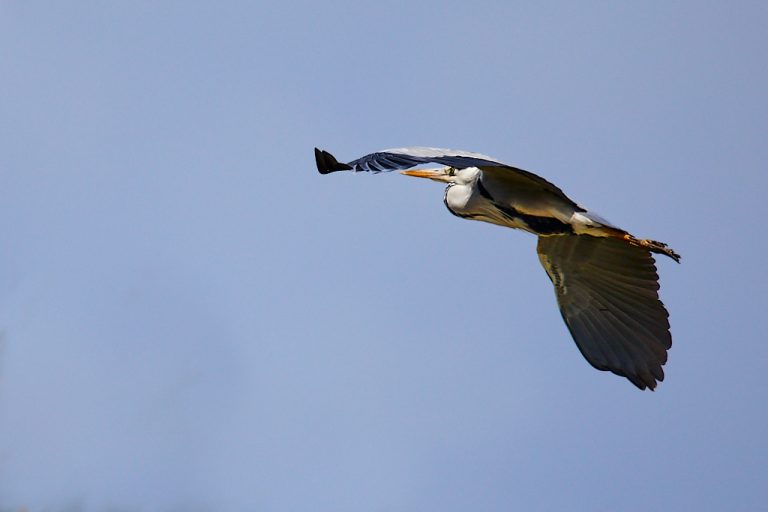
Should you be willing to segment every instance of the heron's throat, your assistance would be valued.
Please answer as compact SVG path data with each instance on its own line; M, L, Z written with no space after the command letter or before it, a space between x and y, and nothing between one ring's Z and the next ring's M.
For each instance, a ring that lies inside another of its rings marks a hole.
M447 208L452 214L462 218L473 218L477 212L472 212L470 208L470 204L472 197L472 187L455 183L451 183L445 188L444 203Z
M571 226L553 217L549 217L527 214L504 201L497 201L484 185L482 179L478 179L469 184L452 183L448 186L445 193L444 202L451 213L459 217L486 222L506 227L524 230L539 235L569 234L573 232Z

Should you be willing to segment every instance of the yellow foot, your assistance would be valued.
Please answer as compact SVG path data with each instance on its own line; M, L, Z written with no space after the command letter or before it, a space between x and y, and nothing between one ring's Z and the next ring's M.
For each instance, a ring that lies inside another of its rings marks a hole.
M665 255L679 263L681 258L682 257L664 243L646 239L638 239L629 234L626 234L622 237L632 245L644 248L652 252Z

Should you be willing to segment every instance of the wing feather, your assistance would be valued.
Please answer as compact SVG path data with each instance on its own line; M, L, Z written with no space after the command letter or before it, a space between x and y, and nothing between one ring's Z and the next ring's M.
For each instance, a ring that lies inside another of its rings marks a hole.
M490 182L497 181L499 186L493 189L514 191L517 201L512 201L512 196L494 198L512 206L530 210L533 215L538 213L535 208L531 208L524 199L530 196L533 200L530 205L539 204L545 207L554 206L563 201L569 206L580 211L585 211L564 194L562 190L550 182L534 173L509 165L489 156L467 151L427 147L409 147L383 150L369 154L345 164L339 162L328 152L314 148L318 170L323 174L339 171L350 170L354 172L367 172L376 173L408 169L414 167L431 163L457 168L478 167L483 171L484 181ZM553 199L552 205L542 203L542 192Z
M411 147L382 150L359 158L348 163L355 172L362 171L375 172L373 173L407 169L424 164L432 163L459 168L478 166L506 166L501 162L481 154L463 151L438 148L418 147Z
M607 370L627 378L641 389L652 388L665 377L662 367L667 362L667 352L672 343L669 328L668 313L658 296L658 276L653 258L649 251L630 245L619 239L593 237L584 235L559 235L539 238L538 251L541 262L554 285L557 299L563 318L579 349L590 364L601 370Z

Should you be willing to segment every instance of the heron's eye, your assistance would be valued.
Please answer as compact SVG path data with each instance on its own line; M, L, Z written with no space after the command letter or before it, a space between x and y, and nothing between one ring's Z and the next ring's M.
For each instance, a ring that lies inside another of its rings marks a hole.
M449 167L447 172L448 174L448 176L454 176L456 172L456 169L451 167Z

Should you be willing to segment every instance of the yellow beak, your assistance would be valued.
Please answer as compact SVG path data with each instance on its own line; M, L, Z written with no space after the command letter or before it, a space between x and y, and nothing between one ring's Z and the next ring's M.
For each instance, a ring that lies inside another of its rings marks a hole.
M431 179L436 181L447 182L449 181L449 177L444 169L419 169L417 170L411 170L401 171L402 174L409 176L421 178L426 178Z

